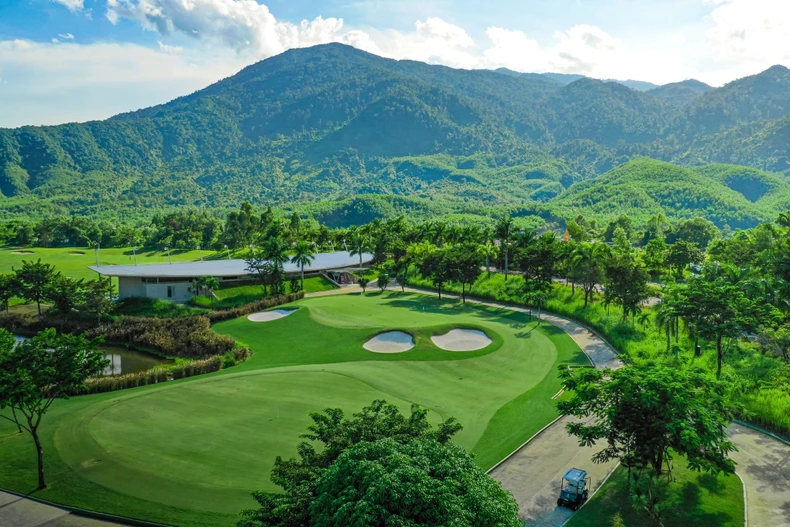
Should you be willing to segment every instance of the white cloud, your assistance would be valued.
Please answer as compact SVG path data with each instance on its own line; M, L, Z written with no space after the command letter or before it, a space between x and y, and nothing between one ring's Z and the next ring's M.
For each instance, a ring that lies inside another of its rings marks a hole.
M52 44L20 40L0 42L0 100L15 102L4 107L0 121L2 127L19 126L26 124L47 124L105 118L118 113L165 102L179 96L187 94L240 70L246 63L230 52L206 54L201 50L185 50L180 54L156 50L133 44L96 43L88 45L69 43Z
M768 66L778 63L786 63L790 61L790 3L785 0L706 0L718 5L711 13L710 18L714 26L707 31L707 38L718 59L734 64L750 62Z
M73 34L69 33L62 33L58 35L59 38L63 40L72 40L75 38Z
M332 42L344 42L357 43L375 51L374 45L361 30L343 33L343 20L336 18L324 18L320 16L311 21L304 20L298 25L287 22L277 21L266 5L258 3L254 0L108 0L106 16L113 24L124 18L139 22L145 28L159 33L164 36L179 33L204 42L219 42L232 48L239 52L259 58L265 58L295 47L303 47Z
M517 71L530 72L546 72L550 67L548 55L535 40L529 39L523 31L515 31L497 27L489 27L486 31L486 35L493 45L483 52L484 61L495 68L502 67Z
M415 21L415 30L411 32L403 32L392 30L381 32L373 32L373 38L376 42L383 56L398 59L408 59L441 64L454 67L467 68L480 67L481 61L475 42L464 29L436 17L432 17L422 21Z
M74 12L82 10L84 7L84 0L50 0L53 2L65 6L69 11Z

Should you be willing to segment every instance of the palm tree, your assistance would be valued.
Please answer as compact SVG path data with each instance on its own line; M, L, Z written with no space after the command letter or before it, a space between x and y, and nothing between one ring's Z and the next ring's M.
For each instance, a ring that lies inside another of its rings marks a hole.
M666 351L669 352L671 348L671 332L674 327L675 321L674 321L676 314L674 308L662 302L657 309L655 320L656 326L660 334L662 330L666 332Z
M498 258L499 252L499 247L491 243L486 242L486 243L478 247L478 251L480 255L485 257L485 264L489 279L491 274L490 267L490 260Z
M370 238L358 231L351 232L351 236L349 250L349 254L352 256L359 255L359 266L362 267L362 262L363 254L371 250L371 245Z
M643 311L637 316L637 321L642 327L644 329L646 328L650 321L650 313L647 311Z
M506 215L498 221L495 227L495 233L500 242L500 245L504 251L505 265L505 279L507 282L509 270L509 250L512 236L513 236L512 230L514 226L514 222L510 216Z
M310 266L312 261L315 259L315 253L310 243L303 240L297 243L294 249L295 253L291 259L291 263L299 265L301 272L301 288L304 292L304 269L305 265Z

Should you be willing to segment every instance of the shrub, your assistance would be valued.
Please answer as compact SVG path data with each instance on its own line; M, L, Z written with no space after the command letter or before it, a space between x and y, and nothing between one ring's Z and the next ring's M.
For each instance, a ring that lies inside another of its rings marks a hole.
M87 379L84 393L100 393L164 382L173 379L179 379L197 375L219 371L222 367L222 356L216 356L208 359L182 364L155 368L141 372L115 376Z

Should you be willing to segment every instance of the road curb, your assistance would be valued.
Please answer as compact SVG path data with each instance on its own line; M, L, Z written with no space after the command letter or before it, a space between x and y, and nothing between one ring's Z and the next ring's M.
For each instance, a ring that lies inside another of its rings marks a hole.
M606 476L601 482L599 486L593 492L583 504L575 511L573 515L564 521L559 527L562 527L572 520L577 512L583 508L594 496L599 490L601 490L613 473L619 467L621 463L618 462L615 466Z
M748 506L747 493L746 484L736 470L735 474L739 479L741 483L743 492L744 510L744 527L748 527Z
M769 436L775 439L788 446L790 446L790 441L774 433L755 425L738 419L734 419L733 422Z
M29 495L21 494L12 490L0 489L0 491L37 503L64 511L72 515L115 523L126 526L141 527L173 527L169 524L165 524L153 522L132 518L78 508L73 507L60 504Z

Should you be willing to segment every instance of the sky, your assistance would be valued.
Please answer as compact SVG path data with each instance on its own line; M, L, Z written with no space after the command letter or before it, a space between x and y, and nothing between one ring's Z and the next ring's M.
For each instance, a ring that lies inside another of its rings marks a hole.
M289 49L339 41L393 59L411 59L466 69L505 67L516 71L576 73L598 78L633 79L661 84L693 78L718 86L778 64L790 66L790 0L244 0L0 0L0 127L51 124L107 118L118 113L162 103L197 90L239 71L245 66Z

